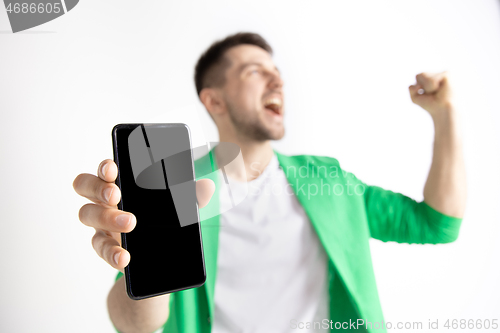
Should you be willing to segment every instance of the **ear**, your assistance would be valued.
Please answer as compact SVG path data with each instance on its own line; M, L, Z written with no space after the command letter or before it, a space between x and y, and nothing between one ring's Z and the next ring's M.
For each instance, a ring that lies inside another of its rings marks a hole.
M220 114L224 113L226 108L224 101L221 96L220 91L214 88L205 88L200 91L199 98L207 110L213 117Z

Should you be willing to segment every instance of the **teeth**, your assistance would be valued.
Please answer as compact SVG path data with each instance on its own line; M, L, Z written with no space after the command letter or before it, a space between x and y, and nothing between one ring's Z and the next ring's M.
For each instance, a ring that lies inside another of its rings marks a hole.
M264 102L264 106L266 107L270 105L275 105L279 107L283 106L282 105L282 100L278 98L273 98L269 99Z
M268 107L270 106L273 108L271 109L277 108L281 108L281 105L284 103L278 98L270 98L264 102L264 107Z

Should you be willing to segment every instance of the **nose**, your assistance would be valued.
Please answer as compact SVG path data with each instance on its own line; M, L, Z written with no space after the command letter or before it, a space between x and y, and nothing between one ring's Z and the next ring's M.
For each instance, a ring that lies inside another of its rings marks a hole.
M273 74L272 76L271 74L271 79L269 84L270 88L274 89L283 87L284 82L279 74Z

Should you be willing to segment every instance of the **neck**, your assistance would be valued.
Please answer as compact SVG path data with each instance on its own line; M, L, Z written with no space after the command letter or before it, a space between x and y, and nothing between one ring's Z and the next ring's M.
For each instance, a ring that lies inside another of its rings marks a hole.
M271 160L274 154L270 140L262 141L256 141L242 138L242 139L232 136L222 135L224 134L220 132L219 138L220 142L231 142L237 144L241 150L241 154L243 159L244 172L241 167L241 163L236 164L237 168L225 168L225 171L229 177L239 181L250 181L257 178L265 169ZM225 165L229 162L224 158L224 154L216 149L216 157L219 165Z

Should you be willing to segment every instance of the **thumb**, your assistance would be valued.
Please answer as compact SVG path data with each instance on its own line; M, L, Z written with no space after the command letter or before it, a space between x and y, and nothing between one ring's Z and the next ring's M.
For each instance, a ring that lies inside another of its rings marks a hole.
M196 194L199 206L199 208L202 208L206 206L209 202L215 191L215 184L212 180L208 179L201 179L197 181L196 182Z

